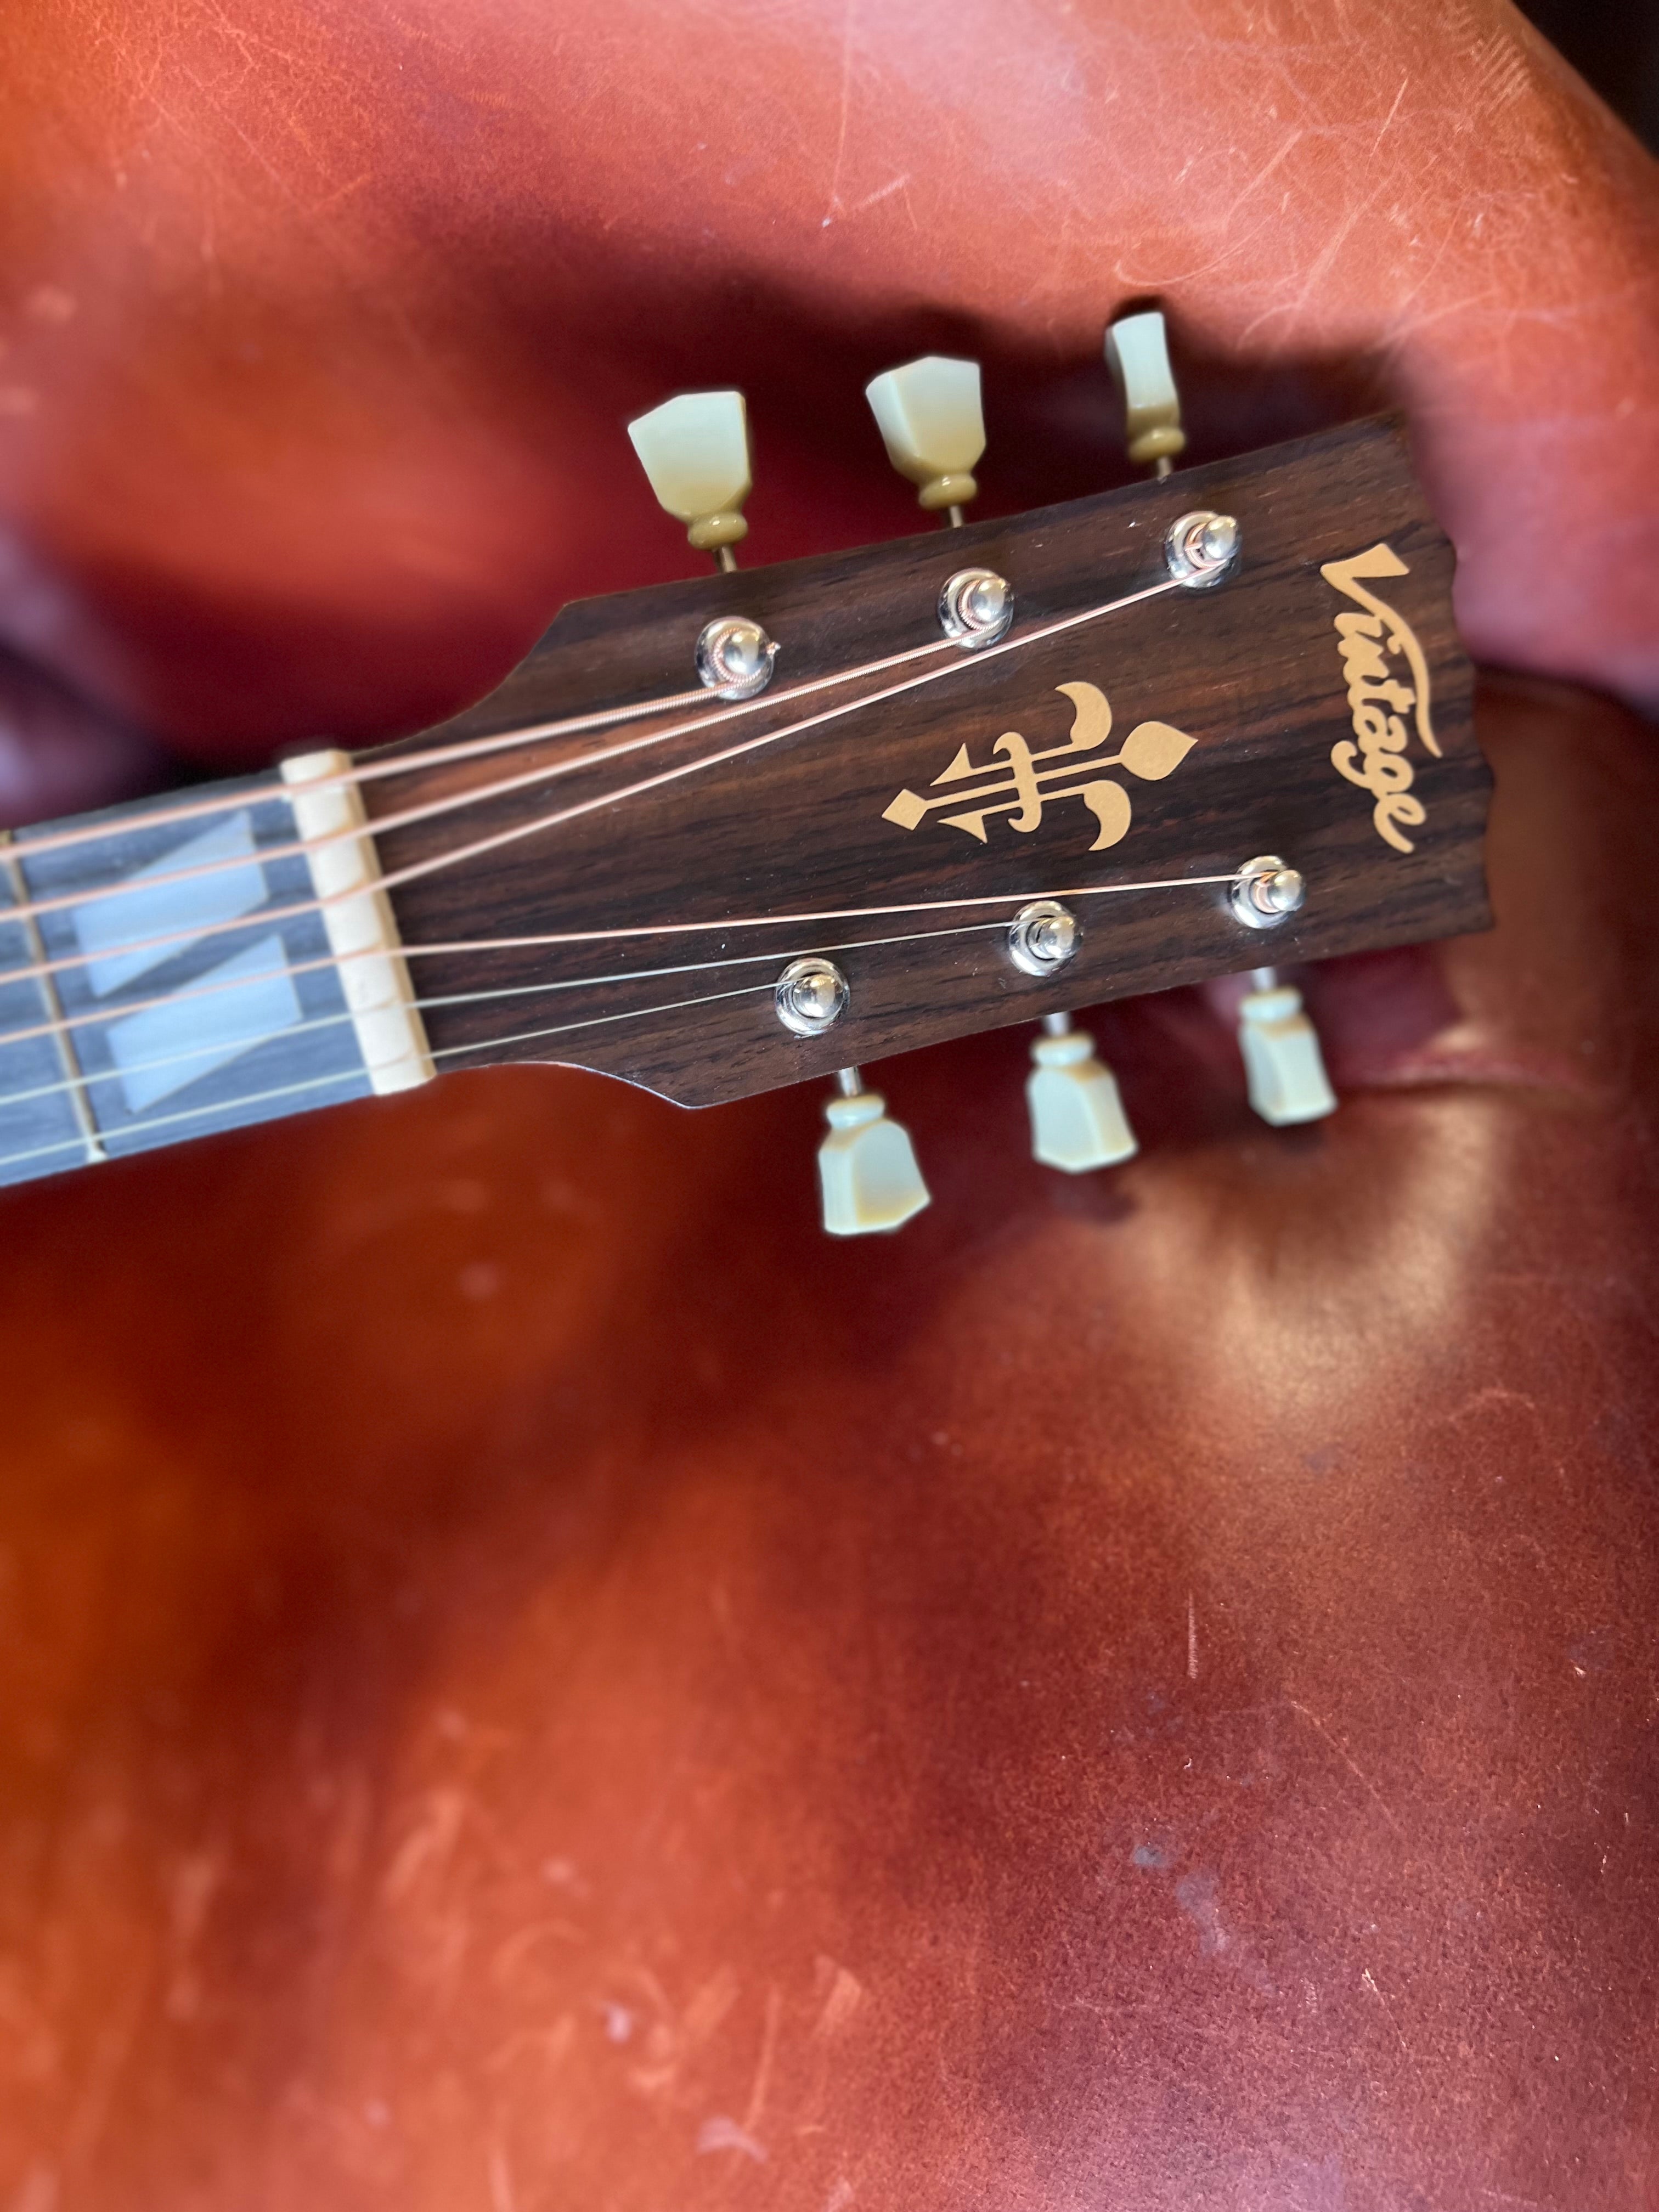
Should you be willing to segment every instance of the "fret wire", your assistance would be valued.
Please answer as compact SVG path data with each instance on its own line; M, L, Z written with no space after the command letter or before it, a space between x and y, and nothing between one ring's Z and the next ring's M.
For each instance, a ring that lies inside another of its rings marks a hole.
M1012 892L969 897L757 916L739 916L685 923L629 926L504 938L400 944L398 956L406 960L420 956L457 957L584 943L630 940L647 937L798 925L986 906L1017 907L1034 898L1063 899L1231 884L1237 872ZM238 981L200 986L92 1010L67 1018L76 1030L158 1007L245 988ZM340 966L346 961L384 957L376 948L327 956L288 963L290 976ZM50 1024L0 1034L0 1045L50 1033ZM262 908L235 926L254 928L268 915Z
M119 1135L142 1133L216 1114L233 1113L250 1106L336 1085L350 1079L349 1074L336 1073L294 1084L272 1087L215 1103L136 1121L130 1130L112 1133ZM775 988L769 981L647 1007L627 1010L501 1040L502 1043L523 1042L722 1001L752 994L769 993ZM0 1156L0 1170L69 1148L76 1139ZM431 1054L432 1059L448 1058L483 1048L475 1044L450 1047Z
M53 975L47 971L39 977L40 994L50 1017L48 1026L68 1082L57 1089L66 1089L88 1164L106 1160L89 1099L79 1083L84 1073L64 1022L64 1012ZM0 848L3 848L5 871L11 887L19 924L30 952L44 964L47 952L28 901L27 889L16 859L13 832L0 832Z
M0 1109L38 1098L59 1095L70 1090L90 1091L94 1085L121 1083L127 1077L183 1065L210 1055L219 1048L210 1043L175 1053L135 1061L91 1074L84 1071L62 1083L0 1093ZM242 1049L251 1051L264 1044L289 1039L350 1023L355 1018L349 1011L340 1014L309 1018L266 1036L251 1039ZM224 987L234 991L247 988L245 979ZM0 1048L15 1039L0 1034ZM349 1071L329 1080L349 1080ZM137 1116L133 1126L143 1126Z
M714 695L701 688L621 706L493 732L484 737L354 767L349 773L314 780L306 788L319 792L480 757L521 744L631 720L698 703ZM126 827L107 823L57 832L30 842L30 854L49 854L109 836L134 835L141 830L202 820L286 796L291 788L278 775L265 786L234 800L205 799L179 806L148 811Z
M527 744L615 725L699 703L715 695L701 687L618 707L509 728L478 738L354 766L349 773L314 781L306 787L315 793L481 757ZM590 765L768 706L772 706L936 653L961 650L954 639L942 639L725 707L673 728L584 757L573 766ZM204 819L286 795L291 787L277 776L263 793L248 793L240 800L210 800L148 812L126 829L111 823L67 830L31 841L31 854L48 854L106 836L134 835L140 830Z
M495 1039L443 1048L431 1054L434 1060L444 1060L606 1025L772 991L774 984L764 982L720 993L708 994L642 1008L633 1008ZM247 1107L336 1085L350 1079L348 1074L337 1073L292 1085L276 1086L212 1104L134 1121L131 1134L170 1127L213 1114L234 1113ZM1088 886L1043 895L1060 898L1150 890L1229 884L1236 878L1231 874L1171 879L1161 883ZM1014 905L1033 895L1026 893L989 898L922 902L904 906L842 910L842 915L828 915L821 918L851 918L854 915L933 910L968 905ZM459 994L421 1004L466 1003L469 999L514 995L544 988L578 988L609 979L576 979L566 987L557 981L547 986L512 987L495 993ZM73 1147L80 1139L74 1139L0 1156L0 1170ZM910 936L872 940L858 940L858 944L880 945L969 933L999 924L980 922L947 930L915 933ZM684 970L635 971L638 975L696 971L708 968L753 963L782 956L770 955L738 956L714 962L688 964ZM670 930L742 927L745 924L729 922L664 926ZM342 1015L300 1027L321 1026L350 1018ZM520 945L553 940L519 939L495 941L499 945ZM76 1084L113 1079L110 1075L88 1078L82 1074ZM18 1039L21 1032L0 1036L0 1045ZM103 1016L135 1011L131 1006L110 1010ZM465 950L489 949L490 941L485 940ZM458 948L431 946L408 950L446 951ZM823 950L851 950L852 945L819 948ZM761 917L763 922L791 919L795 917ZM653 933L631 930L613 934ZM0 1097L0 1106L12 1102ZM307 963L313 966L330 964L322 962Z
M147 830L170 827L182 823L205 822L284 798L289 787L276 775L231 799L218 797L173 807L144 809L142 800L127 811L125 820L88 822L78 827L31 838L22 850L30 857L46 855L108 839L134 836Z
M956 673L976 661L983 662L1180 587L1174 579L983 648L950 664L784 726L753 738L623 788L544 816L538 819L381 877L379 888L386 891L532 835L539 834L606 806L620 805L629 799L827 723ZM619 753L727 718L723 713L623 746L480 788L399 817L388 817L368 826L370 836L426 812L438 812L480 801L574 769L599 764ZM140 951L180 941L194 943L227 929L245 926L243 917L199 930L172 933L135 942L127 951ZM359 895L353 890L261 909L269 917L314 912ZM98 898L131 892L130 882L101 886L82 896L41 902L32 910L46 911L63 906L76 908ZM65 967L81 965L99 956L83 953L56 960L42 971L34 969L0 969L0 983L37 972L57 972ZM256 857L257 863L336 842L336 837L264 848ZM245 860L150 879L154 884L199 874L212 874L227 866L249 865ZM921 653L939 649L930 645L851 672L854 675L918 657ZM820 688L832 681L851 680L844 677L821 679L800 690ZM362 829L337 835L361 836ZM253 803L250 794L240 802L244 807Z
M214 1114L231 1112L273 1099L338 1085L351 1079L349 1073L336 1073L258 1091L181 1112L133 1122L130 1130L110 1133L114 1136L137 1133ZM70 1141L0 1156L0 1170L70 1148Z

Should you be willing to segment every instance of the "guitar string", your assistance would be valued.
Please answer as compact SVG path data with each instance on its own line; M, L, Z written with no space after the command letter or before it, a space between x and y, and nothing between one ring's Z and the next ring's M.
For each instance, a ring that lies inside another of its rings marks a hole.
M552 738L572 735L701 703L720 694L700 688L489 733L482 737L350 765L347 771L293 787L278 775L236 798L203 799L143 813L125 824L85 824L31 839L29 851L35 857L100 840L222 815L289 797L296 787L319 793L473 759ZM775 705L935 653L963 649L956 639L941 639L776 691L768 690L677 726L603 753L587 756L574 765L583 766L769 705ZM289 850L307 849L327 840L298 841ZM1170 588L1176 580L1168 579L1160 588Z
M420 942L401 945L390 954L378 946L288 963L284 970L289 975L341 968L354 960L488 954L491 952L752 928L794 926L989 906L1016 909L1032 900L1077 898L1233 884L1237 878L1233 872L914 902L673 923L632 925L502 938ZM247 979L234 979L86 1010L68 1018L74 1030L246 987ZM0 1047L57 1033L57 1024L48 1022L0 1033ZM237 925L252 933L268 917L257 912Z
M362 1071L349 1071L258 1091L225 1101L136 1121L127 1131L101 1130L100 1141L106 1144L129 1133L148 1132L216 1114L228 1114L276 1099L336 1086L357 1079ZM504 1044L531 1041L629 1019L696 1007L773 989L770 983L761 983L643 1008L597 1017L491 1042ZM84 1149L86 1139L79 1134L75 1139L0 1156L0 1170L66 1149ZM488 1048L476 1043L447 1048L430 1055L435 1060Z
M603 1026L718 1003L775 990L773 982L763 982L716 993L709 993L644 1008L628 1009L568 1023L441 1048L429 1054L434 1060L453 1059L469 1054L500 1050L513 1044L534 1042ZM362 1071L349 1072L264 1089L208 1105L136 1121L128 1130L100 1129L100 1140L105 1144L125 1134L152 1131L215 1114L232 1113L278 1098L292 1097L356 1079ZM65 1150L84 1149L87 1139L82 1133L74 1138L50 1145L0 1155L0 1170ZM998 927L995 923L979 923L946 931L916 933L911 938L860 941L878 944L913 941L935 937L966 934L980 928ZM1188 884L1231 883L1233 875L1182 879L1169 885L1091 887L1101 892L1139 888L1177 888ZM698 963L696 968L744 964L766 956L750 956L741 959ZM468 997L486 998L507 994L459 994L459 1003ZM107 1076L79 1079L82 1084L113 1079ZM14 1101L0 1097L0 1107ZM0 1036L0 1045L15 1040ZM1073 890L1060 896L1080 896ZM987 903L980 900L963 903ZM601 979L583 979L593 983Z
M444 1048L430 1054L434 1060L448 1059L522 1042L532 1042L610 1024L728 1001L733 999L771 992L775 987L769 981L715 993L707 993L647 1007L625 1010L488 1040ZM135 1121L128 1130L100 1130L101 1141L112 1141L125 1134L152 1131L214 1114L234 1113L248 1107L355 1080L361 1070L307 1079L299 1083L270 1087L212 1104ZM85 1148L84 1134L76 1138L0 1156L0 1170L64 1150ZM920 934L943 935L968 933L961 930ZM994 926L981 924L969 926L975 928Z
M492 732L480 738L353 765L349 770L306 782L301 787L308 792L322 792L484 756L522 744L629 721L696 704L719 695L702 687L625 705ZM91 823L30 839L30 854L46 854L108 837L134 836L144 830L211 818L290 797L295 788L277 773L255 781L253 787L232 797L204 796L198 800L143 811L125 823ZM772 701L787 694L773 693Z
M272 843L248 854L143 878L141 891L250 866L254 857L264 861L311 854L370 832L377 835L539 782L588 769L717 724L762 707L774 707L943 651L962 651L954 640L942 638L920 647L749 699L619 744L538 767L521 776L501 780L319 836ZM717 696L704 692L671 695L659 701L520 729L476 741L291 784L281 778L236 799L202 804L199 816L233 816L249 808L361 784L386 775L404 774L604 724L631 720ZM32 857L109 835L130 836L167 821L190 817L190 809L142 817L123 830L88 830L29 842L21 849ZM28 902L34 915L133 894L131 878L73 894Z
M91 823L29 839L31 858L110 837L137 835L143 830L234 814L248 807L290 799L296 790L321 793L486 757L503 750L704 703L721 692L701 687L626 705L489 732L483 737L353 763L349 770L294 785L277 774L232 798L214 798L143 812L125 823ZM580 757L573 766L586 766L767 706L773 706L932 653L963 650L957 640L945 638L780 690L770 690L617 748ZM287 850L307 850L328 840L298 841ZM484 787L479 795L487 797L495 787Z
M543 1040L599 1027L727 1001L738 998L771 992L775 987L769 981L716 993L707 993L644 1008L629 1009L495 1038L443 1048L430 1054L434 1060ZM100 1132L100 1141L110 1142L124 1135L167 1127L214 1114L232 1113L277 1098L296 1096L355 1079L362 1071L348 1072L261 1090L208 1105L137 1121L127 1130L106 1129ZM86 1139L82 1133L74 1139L0 1155L0 1170L64 1150L84 1149ZM916 933L913 938L860 941L880 944L963 934L999 925L982 922L946 931ZM745 964L741 961L695 963L702 967ZM1186 881L1231 882L1231 876ZM83 1082L112 1080L105 1076L80 1079ZM465 994L487 998L496 994ZM0 1105L13 1102L1 1097Z
M136 888L131 878L28 903L32 914L86 907L106 898L145 894L160 886L222 873L264 861L311 853L369 834L376 836L565 775L595 768L645 748L696 732L762 707L775 707L946 650L960 656L962 649L953 640L941 639L772 693L767 693L617 744L543 765L520 776L506 778L319 837L284 842L258 848L258 853L150 876ZM382 775L406 773L507 744L520 744L538 737L617 719L634 719L700 695L677 695L662 702L519 731L465 745L426 752L399 762L373 763L360 770L295 785L276 781L264 792L218 803L217 811L231 815L254 805L362 782ZM1102 605L1050 627L1060 629L1176 587L1176 580L1167 579L1149 590ZM974 657L982 660L1014 645L1032 642L1052 631L1040 629L994 648L981 648ZM32 840L19 849L28 857L55 848L55 840ZM131 835L156 821L151 816L116 834ZM869 701L860 698L839 711L848 712ZM793 733L787 727L769 734L772 738ZM930 674L946 675L960 660ZM831 718L818 715L799 727ZM878 698L893 696L890 690L872 696Z
M264 918L315 913L376 890L389 890L639 795L859 711L1130 606L1182 588L1177 580L1167 578L1154 586L1050 623L905 679L645 779L548 814L380 877L374 884L264 908ZM469 805L580 769L595 765L677 732L662 732L484 787L314 842L319 844L380 834L400 823ZM63 907L79 908L105 896L142 896L163 883L255 866L278 856L275 848L135 885L131 880L100 887L91 893L33 903L27 912L37 914ZM176 943L192 944L246 923L239 916L201 928L166 933L118 948L125 953ZM44 963L0 969L0 983L59 972L65 967L82 965L108 954L82 952ZM869 667L896 665L939 648L929 645ZM680 726L680 735L728 717L722 713ZM22 920L25 909L0 909L0 925L12 913ZM26 861L31 850L26 844L16 848ZM825 688L830 678L799 690ZM294 853L308 848L289 845L280 849Z
M520 997L594 988L673 975L697 974L734 966L765 964L831 953L923 942L999 929L1003 924L982 920L947 928L805 945L793 951L725 956L715 959L414 999L411 1008L422 1012ZM127 1078L210 1057L218 1048L210 1044L124 1064L118 1067L0 1094L0 1110L27 1102L124 1081ZM356 1018L349 1012L310 1018L266 1036L249 1038L240 1048L243 1051L350 1024ZM19 1033L0 1035L0 1048L21 1040ZM248 988L250 978L216 988L232 991ZM90 1024L76 1019L64 1025L72 1031Z

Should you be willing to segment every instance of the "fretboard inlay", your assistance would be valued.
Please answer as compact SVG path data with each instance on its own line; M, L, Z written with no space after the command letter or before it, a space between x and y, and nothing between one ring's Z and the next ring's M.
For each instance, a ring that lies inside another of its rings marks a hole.
M201 821L151 821L191 802L178 793L100 817L104 834L58 849L30 852L67 823L21 831L0 853L0 1183L24 1180L84 1163L368 1094L372 1089L302 853L272 853L299 836L288 797L265 779L215 787L216 810ZM27 915L25 899L47 909Z

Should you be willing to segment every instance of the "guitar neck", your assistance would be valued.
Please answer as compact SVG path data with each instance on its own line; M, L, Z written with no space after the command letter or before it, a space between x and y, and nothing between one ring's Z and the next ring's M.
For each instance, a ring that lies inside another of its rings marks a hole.
M427 1080L435 1068L525 1059L586 1066L697 1106L847 1070L957 1035L1058 1018L1103 999L1485 927L1481 852L1489 780L1471 728L1471 672L1450 620L1451 550L1426 509L1396 428L1376 422L1049 509L763 569L724 573L567 607L518 672L462 716L362 761L319 751L256 778L22 832L0 848L0 1181L9 1182ZM750 640L762 680L728 684L708 655L733 632ZM957 592L990 589L1000 627L970 635ZM1036 917L1063 933L1038 957L1022 934ZM1194 532L1218 533L1200 574Z
M274 775L227 782L19 832L0 842L0 1183L24 1181L169 1143L420 1083L432 1073L368 837L345 755L319 752Z

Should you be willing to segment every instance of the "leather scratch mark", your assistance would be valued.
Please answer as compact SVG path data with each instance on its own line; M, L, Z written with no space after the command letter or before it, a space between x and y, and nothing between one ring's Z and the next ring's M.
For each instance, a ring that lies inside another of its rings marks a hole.
M1444 0L1453 36L1468 42L1469 59L1482 91L1493 106L1505 106L1527 90L1531 73L1519 44L1497 22L1484 29L1468 0Z
M1378 151L1398 112L1409 82L1409 71L1402 76L1398 91L1379 131L1371 149L1373 155Z
M1319 1717L1297 1699L1288 1697L1283 1700L1287 1707L1308 1723L1334 1753L1373 1801L1390 1827L1403 1843L1406 1839L1403 1827L1379 1791Z
M860 199L847 211L850 214L858 214L881 203L905 188L910 181L910 173L906 172Z
M832 1978L812 2033L817 2040L834 2038L849 2024L863 1997L862 1984L848 1970L827 1959L820 1960L821 1968L832 1969Z
M781 2004L781 1993L775 1984L768 1984L762 2039L754 2081L741 2125L744 2135L751 2137L763 2114L776 2045Z
M821 228L829 227L836 216L844 212L840 196L840 187L848 126L854 0L846 0L842 28L842 61L839 118L836 147L831 173L826 212L821 221Z
M1370 1970L1362 1969L1361 1980L1363 1984L1378 2002L1395 2032L1402 2051L1410 2055L1409 2048L1395 2014Z

